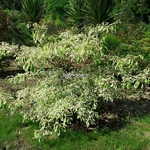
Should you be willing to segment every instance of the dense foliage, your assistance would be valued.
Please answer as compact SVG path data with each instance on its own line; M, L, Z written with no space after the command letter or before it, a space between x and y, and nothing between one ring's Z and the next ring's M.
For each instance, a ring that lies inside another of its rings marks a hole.
M64 20L65 16L66 18L65 11L65 10L67 6L66 6L68 2L68 0L44 0L45 9L46 17L50 17L49 18L51 17L52 20L58 20L56 19Z
M10 10L0 10L0 27L3 31L4 36L0 39L7 41L5 37L7 34L16 38L8 39L10 43L14 42L20 45L10 45L3 42L0 46L0 66L2 71L4 71L4 62L11 56L15 57L17 62L23 69L25 73L17 75L13 77L9 77L9 81L15 85L22 85L21 88L12 94L6 93L0 93L0 107L7 104L12 112L16 111L22 114L25 121L39 122L39 130L35 131L35 138L39 138L54 133L60 134L60 132L72 128L76 125L86 128L92 125L96 127L98 119L101 117L98 113L103 101L112 101L115 99L123 99L130 95L135 95L139 99L145 89L150 83L149 75L150 71L149 65L150 61L149 46L150 35L149 26L142 23L137 24L133 24L129 21L124 22L123 20L112 23L110 17L116 12L123 14L123 18L128 17L129 10L135 10L127 6L132 3L131 7L137 7L133 5L135 1L115 1L120 8L116 7L113 10L113 1L109 0L99 0L94 1L88 0L69 0L67 5L67 0L55 1L51 0L51 2L39 0L24 0L22 3L22 11ZM43 20L44 10L48 16L48 11L57 18L62 13L66 10L75 27L82 30L78 33L73 29L68 29L57 32L55 35L50 35L48 29L48 24ZM133 11L133 22L139 14ZM139 7L142 22L144 20L142 11ZM30 46L30 40L32 36L34 43ZM32 22L28 24L28 31L26 21ZM20 19L25 15L25 20ZM31 80L35 84L29 84ZM128 8L126 14L123 12ZM137 6L143 8L140 4Z
M36 41L39 42L38 47L30 47L22 46L21 51L17 53L17 60L26 72L9 79L12 83L17 84L25 83L34 80L36 83L17 91L15 99L10 102L9 106L12 111L16 110L23 114L24 121L31 120L40 124L40 129L35 132L35 138L39 138L56 132L57 134L77 124L85 128L89 127L91 125L96 125L99 118L98 112L101 107L100 107L103 100L107 100L112 101L117 98L123 98L134 94L139 98L147 83L149 85L149 76L150 70L147 65L143 66L140 65L141 62L145 62L144 57L140 55L135 56L130 54L122 56L120 54L116 55L109 52L106 43L108 40L108 35L115 33L116 24L102 24L92 28L85 29L85 33L75 34L68 30L59 34L58 36L47 37L45 29L43 31L43 26L34 26L38 27L36 33L36 28L33 34ZM6 103L5 99L1 100L1 104ZM10 94L5 97L11 100ZM39 31L41 27L41 33Z
M114 0L116 4L115 7L116 5L114 12L115 13L117 13L117 18L118 18L123 21L125 22L129 22L135 24L133 23L137 23L141 21L147 23L149 23L150 19L149 21L150 17L149 19L150 13L150 5L149 0L139 0L141 1L137 0Z

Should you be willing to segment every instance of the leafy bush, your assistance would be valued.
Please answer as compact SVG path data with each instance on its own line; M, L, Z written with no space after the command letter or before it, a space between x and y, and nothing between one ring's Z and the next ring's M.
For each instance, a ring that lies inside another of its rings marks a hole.
M116 28L117 32L117 37L124 43L129 44L133 43L132 44L136 42L136 40L138 40L143 36L143 32L145 28L145 24L141 22L137 24L127 23L123 22L119 22L121 23L117 24L117 30Z
M92 125L96 125L96 121L100 116L97 115L100 108L100 105L103 100L108 100L112 101L116 98L121 98L131 94L141 94L140 85L142 89L145 85L145 84L150 83L149 76L150 71L149 67L141 68L140 63L144 58L140 55L135 56L129 55L123 57L112 55L106 55L103 52L103 43L108 32L114 31L114 25L103 25L105 24L89 29L87 33L74 34L69 31L62 33L57 37L51 38L51 42L45 43L41 42L37 47L22 47L24 50L19 53L17 59L23 66L26 71L26 74L19 74L13 78L10 78L10 81L17 84L24 82L31 81L36 79L36 86L25 87L24 89L18 90L16 96L17 98L10 103L10 107L14 110L20 111L23 115L25 120L31 120L40 124L40 129L35 132L35 138L39 138L54 133L60 134L60 132L72 127L72 124L78 124L86 128ZM121 81L115 76L121 75L122 80ZM49 69L46 72L44 69L45 67ZM38 41L41 36L40 37L37 33Z
M3 10L5 11L0 11L1 15L0 22L0 31L1 29L0 36L0 41L11 43L22 44L28 45L29 46L34 44L32 38L31 32L27 27L27 26L23 19L22 21L22 16L20 12L21 11L13 10Z
M49 38L50 42L48 42L43 46L43 42L47 41L47 39L45 39L46 30L46 26L42 25L43 26L37 26L35 30L33 35L35 42L40 42L40 44L44 47L39 47L35 48L31 47L31 48L24 47L25 50L21 53L17 59L22 63L24 64L24 68L27 68L24 70L27 70L32 66L37 69L42 69L39 67L50 65L57 67L62 68L65 70L71 70L73 63L77 64L88 62L95 62L99 60L99 59L103 54L102 50L103 46L102 43L104 39L107 32L114 32L114 24L109 25L107 24L103 24L93 28L87 30L90 30L86 33L88 34L82 33L77 35L72 33L71 31L62 32L57 38ZM31 52L31 49L34 49L34 51ZM42 63L42 65L39 65L39 63ZM40 60L42 57L42 62Z
M31 32L27 27L27 25L22 18L23 17L20 11L14 10L8 11L10 10L5 10L6 13L9 14L10 17L8 25L9 29L11 32L11 39L7 40L6 41L6 42L19 44L22 45L22 44L26 45L30 46L28 45L33 45L33 42Z
M143 32L145 36L145 38L150 38L150 24L148 24L145 28L145 30Z
M59 135L61 131L64 131L70 127L72 123L77 123L82 125L88 127L93 124L94 125L96 124L97 114L97 108L99 108L99 103L104 99L108 100L112 100L115 98L119 98L126 95L127 97L128 92L123 93L127 88L133 94L134 89L133 88L137 89L140 83L149 83L149 80L147 80L148 75L150 71L149 69L145 69L145 74L141 72L141 74L135 75L133 78L130 71L136 71L138 66L136 59L141 59L139 57L130 56L121 60L120 58L116 59L116 57L113 58L109 58L110 63L113 59L113 63L106 65L103 69L102 66L97 67L92 66L86 67L84 66L82 69L68 73L61 69L54 69L50 71L44 72L39 72L35 74L29 73L31 74L20 75L16 76L13 80L17 83L24 80L30 80L34 77L40 78L40 79L36 86L26 88L17 92L17 99L10 104L13 109L19 108L24 117L24 120L31 120L40 123L41 129L35 132L35 138L41 138L41 136L45 136L51 134L55 132ZM123 82L121 83L113 76L113 72L123 73ZM108 57L104 61L108 60ZM124 90L121 90L122 87Z

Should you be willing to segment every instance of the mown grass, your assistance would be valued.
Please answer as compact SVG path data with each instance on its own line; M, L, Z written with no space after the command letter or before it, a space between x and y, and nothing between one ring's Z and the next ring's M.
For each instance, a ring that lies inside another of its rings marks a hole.
M83 131L71 131L71 130L67 132L62 134L58 137L53 135L53 136L48 137L44 138L41 142L38 141L33 139L34 131L34 130L38 129L38 124L28 123L22 123L22 119L21 115L17 114L12 115L12 116L5 110L1 111L0 112L0 149L5 148L8 150L149 150L150 148L150 116L147 116L140 118L132 120L131 122L122 129L118 131L114 131L107 129L109 128L104 128L100 131L87 132Z

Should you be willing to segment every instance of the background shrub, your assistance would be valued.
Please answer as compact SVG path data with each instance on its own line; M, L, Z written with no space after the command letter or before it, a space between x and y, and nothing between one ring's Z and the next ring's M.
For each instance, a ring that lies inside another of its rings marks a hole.
M115 17L117 17L117 19L119 19L124 22L127 22L135 24L140 22L141 21L147 23L150 21L149 19L150 13L150 5L149 0L139 0L141 1L137 0L114 0L115 4L116 8L115 6L114 13L115 13L119 14Z
M10 31L9 27L9 23L10 17L7 13L0 9L0 41L3 41L11 39L10 38L11 31Z
M1 5L3 9L15 10L19 10L20 11L22 7L21 2L23 1L21 0L1 0L0 2L0 6Z
M68 2L68 0L44 0L45 9L46 17L51 16L51 17L53 21L58 19L59 20L65 20L63 19L67 16L65 16L65 12L66 6Z
M2 32L0 33L1 37L1 41L5 41L6 42L19 44L31 45L33 44L32 35L31 37L31 32L28 28L27 30L27 25L22 18L22 13L21 15L20 11L14 10L10 10L6 9L8 10L1 11L1 22L2 22L0 27Z
M119 38L118 40L117 36L116 38L115 35L112 35L110 34L106 36L104 43L103 42L104 48L105 48L109 51L110 50L111 51L115 51L121 42Z

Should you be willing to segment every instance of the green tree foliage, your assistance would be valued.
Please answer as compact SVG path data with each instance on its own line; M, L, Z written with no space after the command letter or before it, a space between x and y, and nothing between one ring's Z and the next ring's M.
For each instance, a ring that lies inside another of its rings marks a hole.
M123 21L126 21L132 23L138 23L140 21L147 23L149 22L150 10L150 5L149 0L114 0L115 2L115 6L116 6L114 10L114 14L115 13L119 14L117 15L117 19L119 19Z

